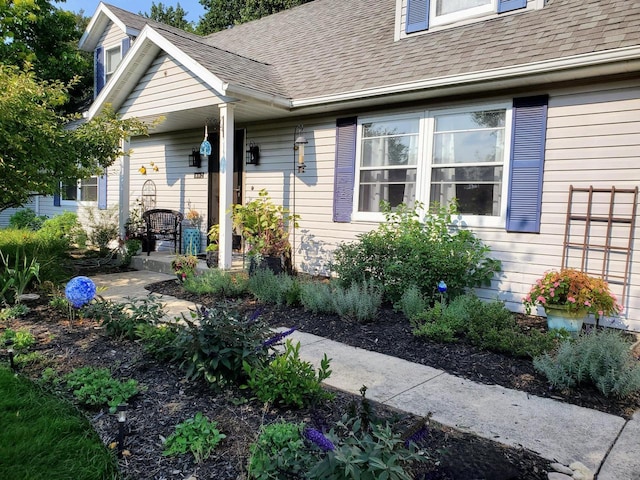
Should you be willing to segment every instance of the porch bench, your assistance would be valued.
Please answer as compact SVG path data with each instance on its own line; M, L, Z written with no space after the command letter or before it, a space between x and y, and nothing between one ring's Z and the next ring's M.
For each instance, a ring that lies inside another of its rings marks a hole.
M152 240L173 240L174 246L174 251L181 254L181 229L183 218L183 214L178 211L167 209L151 209L143 213L143 219L146 225L147 255L150 255Z

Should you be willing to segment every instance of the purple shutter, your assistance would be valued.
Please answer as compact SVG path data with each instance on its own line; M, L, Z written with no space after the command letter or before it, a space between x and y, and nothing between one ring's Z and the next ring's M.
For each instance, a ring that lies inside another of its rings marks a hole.
M357 121L356 117L337 119L336 130L336 154L334 184L334 197L333 220L335 222L350 223L353 204L354 178L355 174Z
M511 158L506 230L512 232L539 233L542 197L543 174L547 121L548 95L513 99L513 131L511 145Z
M97 97L100 92L104 86L105 75L104 62L104 51L103 47L98 47L95 52L95 96Z
M429 23L429 14L430 0L408 0L407 3L405 27L405 32L408 34L419 31L428 29Z
M519 9L526 8L527 0L498 0L498 13L502 13Z
M98 177L98 208L102 210L107 209L107 171L105 168L104 174Z
M61 195L58 193L57 193L53 195L53 205L58 207L61 206Z
M129 49L130 47L130 37L126 36L128 37L123 38L123 39L121 43L121 56L123 59Z

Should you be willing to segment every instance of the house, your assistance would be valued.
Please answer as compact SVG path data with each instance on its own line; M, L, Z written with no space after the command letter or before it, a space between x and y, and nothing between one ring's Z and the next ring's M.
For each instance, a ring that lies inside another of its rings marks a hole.
M635 217L640 166L640 2L616 0L319 0L201 38L105 4L99 4L79 47L95 53L97 97L87 114L90 119L110 103L122 116L163 121L146 137L130 139L131 152L109 170L97 193L104 206L119 204L121 227L134 203L145 195L157 206L185 211L189 206L206 215L206 225L221 223L220 265L227 268L231 260L231 226L226 212L231 204L254 198L261 188L302 218L294 240L294 264L303 272L327 274L333 248L375 227L382 218L378 202L460 202L460 224L471 229L491 247L493 256L502 260L503 270L489 288L476 290L482 298L504 300L509 308L521 311L521 299L542 272L567 264L605 275L624 302L625 314L613 322L622 327L640 331L640 270L634 240L639 237ZM206 132L214 151L194 168ZM300 136L308 143L295 145Z

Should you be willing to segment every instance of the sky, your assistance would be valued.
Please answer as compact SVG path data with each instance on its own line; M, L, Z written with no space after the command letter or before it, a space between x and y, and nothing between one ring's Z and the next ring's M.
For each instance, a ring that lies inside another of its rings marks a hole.
M204 13L204 8L197 0L105 0L105 3L113 5L136 14L140 12L149 13L151 8L152 3L158 4L161 3L166 7L173 6L174 9L178 2L182 8L187 12L187 20L197 23L199 19ZM84 16L91 17L99 5L100 0L67 0L64 2L53 2L51 3L61 9L77 12L84 9Z

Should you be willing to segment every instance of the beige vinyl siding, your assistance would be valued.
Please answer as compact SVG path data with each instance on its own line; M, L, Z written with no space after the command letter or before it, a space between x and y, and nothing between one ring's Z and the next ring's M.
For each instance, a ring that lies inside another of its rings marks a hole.
M156 208L164 208L176 210L186 213L190 206L203 215L201 242L202 248L206 247L207 203L207 165L204 161L201 169L188 167L188 156L194 147L199 146L202 141L202 132L198 130L192 130L132 138L131 143L130 168L130 208L136 208L136 200L141 197L143 184L148 180L152 180L156 187ZM204 172L204 178L200 179L193 178L195 172ZM139 170L144 165L146 169L146 175L142 175ZM158 167L158 172L154 171L151 162Z
M126 33L122 30L113 22L109 22L107 27L102 34L97 44L105 48L110 48L116 46L121 43L122 39L126 37Z
M120 108L120 112L124 118L151 116L176 111L220 104L220 100L202 81L184 68L181 64L162 52L154 61L140 81Z

